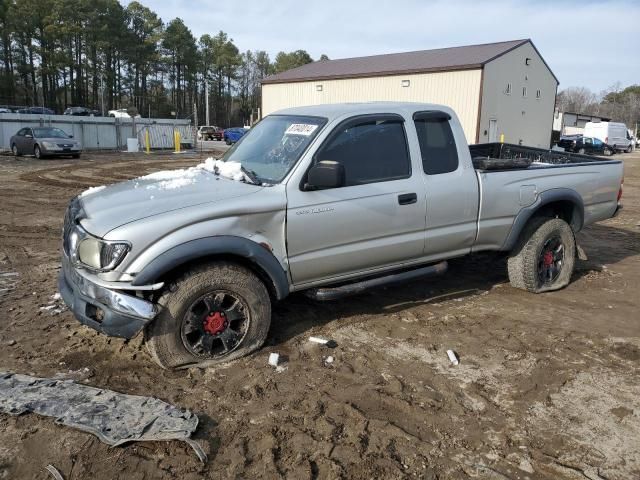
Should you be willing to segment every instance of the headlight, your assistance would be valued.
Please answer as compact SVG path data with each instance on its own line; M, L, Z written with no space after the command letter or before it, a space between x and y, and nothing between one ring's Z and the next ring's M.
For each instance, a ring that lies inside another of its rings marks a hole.
M118 242L104 241L94 237L87 237L78 244L77 255L81 263L93 269L104 271L111 270L119 264L129 250L129 244L122 242Z
M49 150L59 150L60 148L57 144L52 142L48 142L44 141L42 143L45 148Z

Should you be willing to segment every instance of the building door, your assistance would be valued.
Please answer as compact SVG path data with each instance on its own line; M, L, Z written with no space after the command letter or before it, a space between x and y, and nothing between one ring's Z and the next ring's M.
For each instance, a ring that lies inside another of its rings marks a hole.
M489 142L497 142L497 119L490 119L489 126Z

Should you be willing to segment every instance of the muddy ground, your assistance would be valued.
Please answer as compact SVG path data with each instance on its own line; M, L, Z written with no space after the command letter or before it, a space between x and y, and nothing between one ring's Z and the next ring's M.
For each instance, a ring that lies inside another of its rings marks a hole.
M127 393L154 396L194 411L202 421L195 437L210 457L203 466L188 446L181 442L141 443L112 449L92 436L30 414L16 417L0 414L0 479L49 479L45 466L53 463L67 479L326 478L362 478L623 479L640 478L640 208L640 154L625 155L625 208L622 215L580 232L579 240L590 260L579 262L571 286L558 292L535 296L508 286L504 261L487 255L455 260L447 276L379 290L331 303L316 303L297 294L276 306L268 344L252 356L217 369L165 372L153 364L140 337L129 342L108 338L78 324L69 312L40 309L54 303L62 214L69 199L87 187L126 179L157 170L194 164L199 160L191 156L88 154L79 161L0 158L0 370L47 376L89 368L86 383ZM306 341L310 335L334 338L339 348L329 351ZM287 356L286 370L279 373L266 363L270 351ZM452 367L445 352L450 347L460 354L461 364ZM328 354L336 358L331 364L323 360Z

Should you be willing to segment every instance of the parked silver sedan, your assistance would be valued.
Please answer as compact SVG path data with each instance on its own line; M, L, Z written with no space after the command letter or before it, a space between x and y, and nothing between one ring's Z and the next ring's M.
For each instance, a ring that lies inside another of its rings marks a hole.
M61 129L49 127L27 127L21 129L10 139L10 143L13 154L17 157L24 154L33 155L38 159L48 156L54 156L69 155L75 158L80 158L81 148L80 143Z

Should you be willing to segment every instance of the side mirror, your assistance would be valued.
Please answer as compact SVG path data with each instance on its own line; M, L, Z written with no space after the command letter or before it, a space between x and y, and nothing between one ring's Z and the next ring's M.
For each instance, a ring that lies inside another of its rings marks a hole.
M74 138L73 134L69 134L68 137L70 138Z
M305 185L305 191L332 188L338 188L344 186L345 182L345 173L344 166L340 163L333 161L326 160L319 162L310 169L307 176L307 182Z

